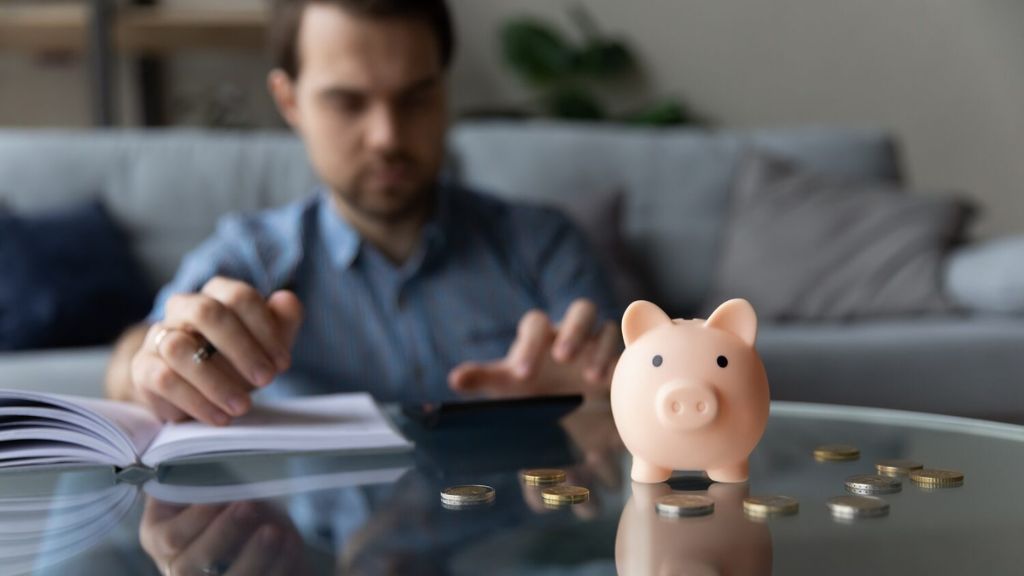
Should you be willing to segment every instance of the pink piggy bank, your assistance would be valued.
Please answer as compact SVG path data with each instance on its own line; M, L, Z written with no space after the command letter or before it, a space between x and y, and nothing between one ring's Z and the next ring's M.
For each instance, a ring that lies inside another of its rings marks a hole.
M673 320L656 305L645 301L634 301L625 312L622 322L625 349L614 371L611 388L611 409L622 441L633 456L632 480L644 483L664 482L674 470L705 470L711 480L722 482L742 482L748 479L748 458L764 432L769 412L769 386L763 365L755 349L757 321L754 309L746 300L734 299L724 303L706 320Z

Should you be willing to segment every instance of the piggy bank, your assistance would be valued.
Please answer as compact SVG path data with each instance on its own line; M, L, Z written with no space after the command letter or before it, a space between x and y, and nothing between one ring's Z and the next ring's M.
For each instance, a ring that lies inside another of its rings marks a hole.
M742 508L742 501L748 494L748 484L713 484L705 491L686 492L710 497L715 503L714 513L699 517L664 517L656 511L657 498L674 492L667 484L634 484L632 495L624 507L618 527L615 546L615 562L619 576L718 575L771 575L773 568L772 536L768 524L747 519Z
M769 388L764 367L755 349L757 321L754 309L746 300L734 299L724 303L705 320L672 319L656 305L645 301L634 301L623 314L622 327L625 349L614 371L611 389L611 406L615 423L624 444L633 456L632 480L644 483L664 482L674 470L705 470L711 480L722 482L742 482L748 479L748 458L764 432L769 412Z

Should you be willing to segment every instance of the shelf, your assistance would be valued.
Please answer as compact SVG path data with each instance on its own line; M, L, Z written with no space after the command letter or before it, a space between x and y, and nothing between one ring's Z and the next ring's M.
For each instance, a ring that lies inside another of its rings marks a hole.
M89 6L82 4L75 5L20 6L0 6L0 50L13 50L33 52L44 52L53 51L83 53L87 46L87 27L89 15Z
M148 8L124 8L118 13L115 23L115 47L122 52L132 53L147 52L168 53L183 50L260 50L265 46L267 17L266 12L258 10L250 11L178 10L160 7Z
M122 54L156 53L170 53L183 50L261 50L265 44L267 13L261 10L241 11L187 10L159 7L126 7L118 10L112 24L114 49ZM83 4L73 5L22 6L0 7L0 50L14 50L32 52L50 52L55 51L85 53L88 41L89 7Z

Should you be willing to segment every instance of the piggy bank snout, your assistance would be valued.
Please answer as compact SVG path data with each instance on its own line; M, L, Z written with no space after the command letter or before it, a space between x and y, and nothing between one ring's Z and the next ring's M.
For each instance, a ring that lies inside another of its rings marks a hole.
M713 387L708 384L696 382L672 381L661 385L656 395L655 402L656 413L661 424L668 428L679 431L694 430L702 427L712 422L716 418L718 410L718 397Z

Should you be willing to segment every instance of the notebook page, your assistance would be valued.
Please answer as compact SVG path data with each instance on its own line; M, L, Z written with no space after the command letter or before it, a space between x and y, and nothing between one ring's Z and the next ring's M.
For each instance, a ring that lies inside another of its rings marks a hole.
M225 427L215 427L196 422L170 423L163 428L141 459L145 465L154 466L164 461L210 454L261 451L303 452L316 451L398 451L411 449L412 445L392 427L368 393L347 393L276 400L257 406L249 413Z

